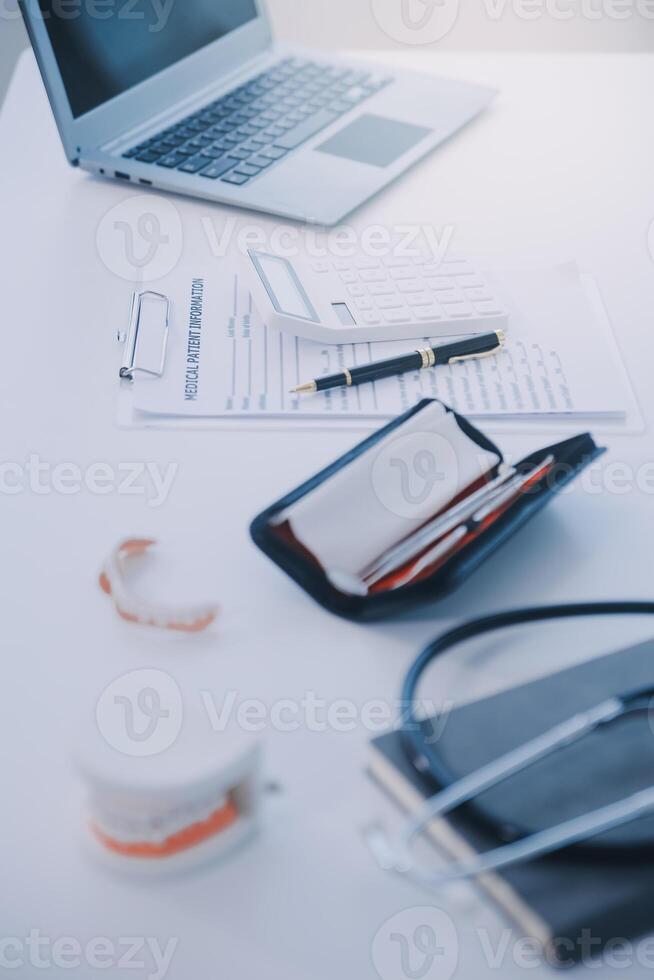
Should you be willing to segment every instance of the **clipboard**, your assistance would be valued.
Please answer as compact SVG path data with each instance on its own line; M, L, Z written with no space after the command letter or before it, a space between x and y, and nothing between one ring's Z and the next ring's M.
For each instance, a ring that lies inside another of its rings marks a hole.
M132 381L135 374L142 374L156 379L163 376L165 369L171 314L171 302L165 294L151 290L135 290L132 295L127 331L118 330L117 336L119 343L123 344L124 351L122 364L119 370L119 378L123 381ZM141 334L143 309L146 298L154 299L161 308L161 330L160 357L157 365L152 367L139 363L139 341Z
M126 327L117 332L124 351L119 368L119 385L116 421L121 428L180 429L237 429L245 431L253 428L277 431L298 430L350 429L370 432L381 422L395 417L397 411L381 414L327 412L319 405L315 414L267 408L260 414L228 410L219 414L209 411L185 416L171 407L171 412L141 410L138 406L161 386L169 385L180 371L178 348L184 343L188 326L186 311L187 283L197 276L206 278L208 296L218 289L239 307L235 327L239 362L248 357L247 348L252 346L254 363L260 363L262 357L271 357L269 379L273 393L295 378L297 356L279 351L276 337L260 341L258 332L262 325L251 318L247 310L246 289L239 287L238 264L226 262L210 268L201 264L176 271L151 287L133 283L124 296L130 309ZM625 375L625 390L630 392L626 419L598 419L594 421L595 432L640 431L642 420ZM578 421L558 414L528 417L529 432L577 431ZM526 419L493 415L486 423L494 433L513 432L524 429ZM203 372L206 388L222 391L226 383L224 376L219 383L211 382L215 358ZM239 368L237 400L242 398L248 372ZM228 316L221 306L219 324L229 330ZM231 348L221 352L220 365L226 364L231 355ZM213 342L215 328L207 330L203 344ZM601 325L611 337L611 328L604 311ZM250 403L255 404L258 396L257 380ZM308 377L313 372L300 365L299 372ZM206 321L216 323L215 309ZM599 323L601 302L594 312ZM368 397L370 391L361 389L361 398ZM616 353L616 369L621 365Z
M116 331L118 343L123 347L123 354L118 373L120 384L116 416L116 422L120 428L213 430L222 428L251 430L252 420L245 418L201 418L187 419L175 417L141 419L135 418L133 402L133 377L140 375L155 381L163 377L166 369L169 337L172 329L173 302L164 292L147 289L137 289L132 292L130 300L127 328ZM143 312L149 299L161 308L158 317L158 330L160 338L157 344L157 356L144 362L140 358L139 342L146 329ZM288 431L288 422L284 419L257 419L257 429ZM315 429L317 425L309 420L293 419L293 429ZM359 422L357 428L366 427Z

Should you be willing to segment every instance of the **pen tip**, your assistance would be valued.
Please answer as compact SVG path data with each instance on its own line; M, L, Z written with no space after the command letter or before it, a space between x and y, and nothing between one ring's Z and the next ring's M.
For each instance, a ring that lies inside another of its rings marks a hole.
M302 393L312 393L317 391L317 386L315 381L314 381L299 385L291 390L291 393L295 394Z

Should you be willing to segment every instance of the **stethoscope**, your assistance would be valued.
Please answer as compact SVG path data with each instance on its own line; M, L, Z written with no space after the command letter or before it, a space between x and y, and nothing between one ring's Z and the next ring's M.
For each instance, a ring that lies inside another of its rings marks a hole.
M375 825L365 831L369 846L381 867L405 875L422 885L437 886L482 875L511 865L547 855L572 845L586 854L642 858L646 852L651 858L651 849L642 845L587 842L591 838L654 813L654 786L608 805L536 833L513 827L513 840L467 862L452 863L443 870L430 870L419 867L413 853L413 844L430 822L465 804L480 823L500 840L505 837L506 827L477 808L474 801L477 796L560 749L575 743L596 730L607 727L629 715L650 711L654 695L654 686L613 696L590 709L581 712L463 778L456 780L433 744L428 741L416 713L418 685L427 667L435 658L463 641L511 626L574 617L625 614L654 614L654 601L619 601L556 605L512 610L469 621L441 635L423 650L407 673L402 690L402 704L407 707L401 733L407 757L421 775L428 775L440 789L406 823L395 839L390 839L381 826Z

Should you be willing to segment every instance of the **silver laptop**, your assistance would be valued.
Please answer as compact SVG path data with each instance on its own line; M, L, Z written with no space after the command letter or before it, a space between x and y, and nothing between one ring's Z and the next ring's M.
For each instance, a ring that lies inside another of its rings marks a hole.
M72 5L55 0L21 0L22 11L69 161L95 174L322 225L333 225L477 115L494 95L488 88L379 66L274 43L267 14L258 0L128 0L111 4L88 0Z

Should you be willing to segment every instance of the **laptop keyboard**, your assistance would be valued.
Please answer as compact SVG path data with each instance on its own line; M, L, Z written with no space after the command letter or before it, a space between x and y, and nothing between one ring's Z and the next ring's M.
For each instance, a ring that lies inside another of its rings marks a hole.
M123 157L235 185L244 185L269 168L333 122L390 83L394 79L341 66L322 64L295 58L287 58L206 106L124 153Z

